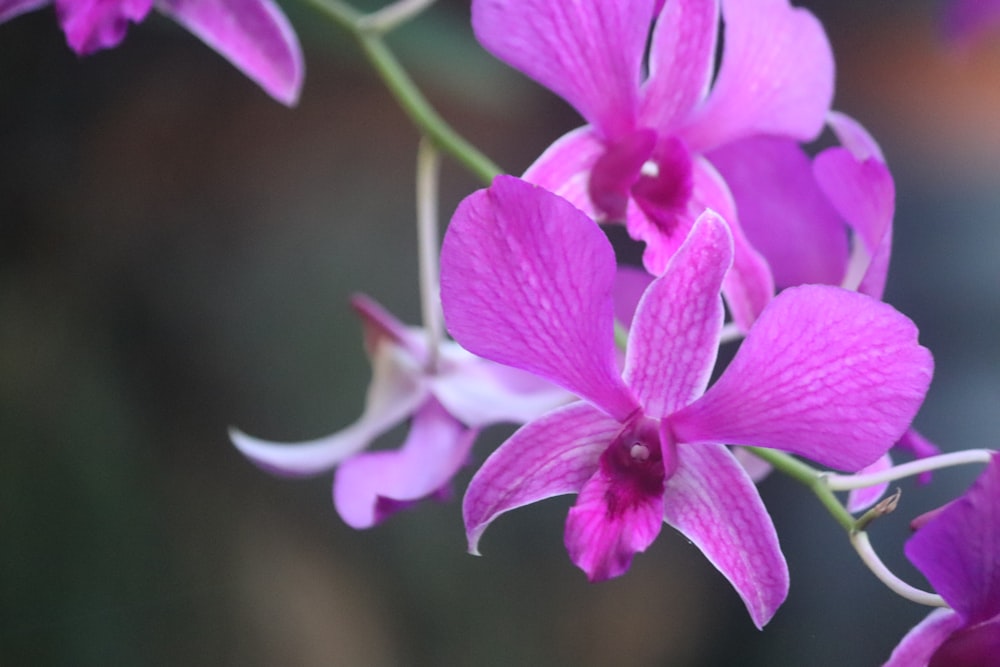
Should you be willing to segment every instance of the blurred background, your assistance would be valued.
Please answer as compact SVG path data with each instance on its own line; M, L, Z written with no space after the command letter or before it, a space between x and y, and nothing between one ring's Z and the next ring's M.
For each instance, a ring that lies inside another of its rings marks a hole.
M307 78L300 106L290 111L273 102L216 54L160 16L132 29L121 47L79 61L68 49L49 9L0 25L0 665L676 665L877 665L926 610L896 598L860 564L843 535L810 494L777 475L761 484L792 571L791 597L763 633L755 630L739 599L698 550L668 529L622 579L590 586L564 553L561 527L572 498L547 501L506 516L489 529L479 559L466 554L458 502L424 505L365 533L345 528L330 503L330 475L303 481L276 480L247 463L227 441L228 425L275 441L313 438L343 427L360 413L369 371L347 297L365 291L410 323L418 322L413 202L416 132L377 81L350 39L307 7L285 4L306 48ZM807 1L826 24L839 62L836 107L860 119L882 144L897 181L896 244L887 300L915 320L937 360L936 379L916 426L947 450L1000 445L1000 368L994 328L1000 320L1000 30L970 48L954 49L940 38L934 2ZM519 173L555 138L581 122L567 105L486 55L471 38L466 1L444 0L389 41L443 115L508 170ZM929 489L904 482L901 509L874 527L873 540L894 568L915 583L921 579L900 555L909 519L962 491L977 472L971 469L941 473ZM478 183L447 162L441 208L445 216ZM476 447L479 462L510 430L494 428ZM398 429L379 442L391 447L403 437Z

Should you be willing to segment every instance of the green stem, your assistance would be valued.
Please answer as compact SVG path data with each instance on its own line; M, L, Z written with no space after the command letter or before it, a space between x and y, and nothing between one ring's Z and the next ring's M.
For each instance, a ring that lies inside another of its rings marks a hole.
M362 50L394 97L420 131L430 139L438 150L451 156L486 185L490 184L496 175L503 172L499 167L447 124L426 99L383 41L380 34L364 29L364 15L336 0L309 0L313 5L328 17L352 33L357 40Z
M853 533L856 529L856 523L853 517L845 508L833 492L826 485L823 478L823 472L798 460L790 455L775 450L753 447L746 447L748 451L772 465L776 469L798 481L810 489L839 524L849 533Z

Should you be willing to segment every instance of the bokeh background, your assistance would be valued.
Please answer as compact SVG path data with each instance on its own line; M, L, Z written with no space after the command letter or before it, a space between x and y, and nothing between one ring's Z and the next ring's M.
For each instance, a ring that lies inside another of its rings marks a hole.
M375 79L349 37L306 6L285 4L305 46L308 74L300 106L292 112L276 104L206 47L159 16L132 30L121 48L78 61L67 48L49 9L0 25L0 665L676 665L877 665L926 610L896 598L862 567L837 527L806 491L775 475L760 487L779 529L793 578L791 596L764 633L754 629L739 599L696 549L668 529L620 580L590 586L564 555L561 526L571 498L551 500L506 516L490 529L480 559L466 555L458 503L424 505L366 533L345 528L330 505L330 476L304 481L277 480L248 465L226 440L229 424L268 439L301 440L340 429L359 414L369 373L347 297L365 291L409 322L418 322L413 202L416 132ZM937 3L908 1L819 0L805 3L825 21L839 62L836 106L860 119L881 142L897 179L896 246L887 299L914 319L937 360L936 380L916 425L947 450L1000 445L1000 368L995 338L1000 316L1000 31L969 49L949 48L934 25ZM389 40L443 115L507 169L516 173L579 118L564 103L489 57L470 36L467 1L444 0ZM904 482L901 510L876 525L872 538L891 564L914 582L921 578L899 555L910 517L942 503L970 483L975 469L940 473L930 489ZM441 209L446 213L478 184L450 162L445 171ZM495 427L475 449L478 461L510 431ZM398 430L379 442L388 447L403 437Z

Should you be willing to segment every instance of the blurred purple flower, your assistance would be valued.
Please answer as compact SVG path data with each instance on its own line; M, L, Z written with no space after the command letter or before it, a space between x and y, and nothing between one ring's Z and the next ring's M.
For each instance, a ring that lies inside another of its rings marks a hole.
M597 221L624 221L632 237L646 242L645 267L658 276L698 216L707 206L729 221L735 245L733 269L724 282L724 292L737 325L746 330L773 294L773 283L766 263L743 235L737 216L739 206L711 161L711 151L759 134L809 141L820 133L833 95L834 66L831 50L822 27L813 15L782 0L721 0L724 52L716 74L715 62L721 3L717 0L623 0L615 3L574 0L474 0L472 18L477 38L491 53L557 93L574 106L589 124L558 139L523 176L566 198ZM649 45L648 78L642 79L647 41Z
M566 200L517 178L500 176L489 189L472 194L459 206L446 234L442 254L442 300L448 329L459 343L482 357L538 374L583 398L525 425L495 451L470 482L463 508L471 552L490 522L503 512L559 494L579 493L566 525L565 540L571 559L594 581L617 576L654 540L665 520L694 542L738 590L758 628L768 621L787 593L787 570L773 526L752 481L724 443L771 447L794 452L836 468L857 469L879 458L908 426L927 389L933 364L912 323L887 305L863 295L824 285L787 289L766 307L721 378L705 391L715 362L724 313L719 291L734 254L727 225L711 211L701 215L661 276L646 287L632 321L623 372L619 371L613 339L615 263L612 247L596 224Z
M0 24L23 13L54 4L57 17L71 49L81 56L116 46L123 40L129 24L143 21L153 7L181 25L223 56L277 100L289 106L296 105L301 89L304 73L303 57L297 37L287 19L273 0L0 0Z
M982 37L988 32L997 30L1000 26L1000 0L945 0L941 17L941 22L945 37L953 43L960 45L967 45Z
M1000 458L995 454L982 474L965 494L935 513L921 525L905 546L907 556L951 607L934 611L908 633L894 651L885 667L1000 667Z
M466 463L478 427L500 422L525 422L570 399L567 393L529 374L474 357L453 342L440 343L436 370L426 370L429 360L427 335L422 329L406 327L375 302L359 294L351 302L362 321L367 352L373 366L373 378L367 394L364 412L355 423L329 436L308 442L281 443L259 440L232 428L230 435L235 446L256 465L274 474L293 477L314 475L337 467L333 492L335 508L348 526L365 529L425 497L446 498L452 477ZM399 450L362 453L376 438L411 416L413 420L407 439Z

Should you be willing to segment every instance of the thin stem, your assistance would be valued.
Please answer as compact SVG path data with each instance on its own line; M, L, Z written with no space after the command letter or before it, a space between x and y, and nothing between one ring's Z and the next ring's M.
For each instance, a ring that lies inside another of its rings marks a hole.
M938 595L921 590L910 585L900 579L886 567L874 550L865 531L857 531L851 534L851 543L867 567L891 590L904 598L923 605L935 607L948 607L947 603Z
M784 473L808 487L841 526L850 533L855 530L855 520L825 483L824 478L825 473L802 462L790 455L774 450L747 446L747 450L770 464L775 468Z
M497 174L502 173L499 167L447 124L428 102L379 35L366 30L362 26L364 16L352 8L337 0L310 0L320 11L353 34L366 56L396 100L420 131L429 138L440 151L451 156L486 185L490 184Z
M981 449L974 449L933 456L898 465L882 472L854 475L843 475L831 473L823 473L824 482L829 489L836 491L850 490L867 487L896 480L926 472L954 466L978 463L988 463L995 452L991 450Z
M417 158L417 177L416 186L418 253L420 292L423 324L427 332L428 344L427 372L434 373L437 368L440 342L443 338L443 320L440 306L439 283L439 257L438 188L440 172L440 154L429 140L423 137L419 144Z
M379 34L384 34L396 28L400 25L412 19L432 5L436 0L399 0L379 10L365 16L358 21L358 27L363 30Z

